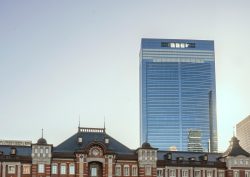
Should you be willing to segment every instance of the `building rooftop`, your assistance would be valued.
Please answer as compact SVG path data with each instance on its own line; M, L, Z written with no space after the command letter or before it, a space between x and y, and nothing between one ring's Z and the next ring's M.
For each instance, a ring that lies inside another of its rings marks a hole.
M233 136L230 142L230 144L228 148L224 154L223 153L223 157L232 156L234 156L243 155L247 157L250 157L250 154L246 151L240 146L239 141L235 136Z
M86 149L88 146L94 142L99 143L105 146L106 150L109 151L116 153L125 154L134 154L134 151L130 149L124 145L107 134L106 133L104 128L88 128L78 127L78 132L67 139L56 147L55 147L53 151L56 152L64 152L73 153L73 152ZM81 142L78 141L80 140Z

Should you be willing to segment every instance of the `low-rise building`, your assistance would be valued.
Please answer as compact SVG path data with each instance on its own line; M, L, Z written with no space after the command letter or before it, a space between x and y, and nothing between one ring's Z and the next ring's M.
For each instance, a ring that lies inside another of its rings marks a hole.
M208 177L250 177L250 157L249 153L242 149L237 138L233 136L228 150L224 153L189 152L175 151L161 151L153 147L147 142L143 143L138 149L132 150L107 134L103 128L85 128L79 127L77 132L57 146L54 147L53 144L48 144L46 140L42 137L35 144L15 141L3 141L0 145L0 177L125 177Z

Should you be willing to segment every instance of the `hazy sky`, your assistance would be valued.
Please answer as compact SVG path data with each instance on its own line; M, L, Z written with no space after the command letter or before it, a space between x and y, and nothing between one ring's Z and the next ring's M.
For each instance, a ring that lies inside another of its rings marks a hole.
M174 1L166 0L129 0L125 1L111 0L93 0L89 1L85 0L38 0L34 1L22 0L0 0L0 139L32 140L34 143L41 135L41 129L44 128L44 135L48 142L56 145L77 131L79 114L82 127L103 127L104 115L106 119L106 127L109 134L131 148L137 148L139 144L139 51L141 38L165 38L206 39L215 41L216 63L217 107L219 150L223 151L228 147L228 142L233 134L233 126L242 119L250 114L250 25L249 21L250 13L250 1L216 0L205 1L201 0L178 0Z

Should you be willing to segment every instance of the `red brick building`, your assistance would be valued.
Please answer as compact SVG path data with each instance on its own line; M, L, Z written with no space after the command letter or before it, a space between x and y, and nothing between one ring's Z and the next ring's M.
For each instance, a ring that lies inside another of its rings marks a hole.
M173 151L159 151L158 149L151 147L149 143L145 143L136 150L132 150L110 136L106 134L105 129L99 128L83 128L79 127L77 133L67 139L56 147L49 143L42 137L34 145L30 142L12 141L0 141L0 177L91 177L131 177L135 176L142 177L179 177L250 177L250 154L241 148L238 140L235 136L231 139L229 149L224 153L187 152Z

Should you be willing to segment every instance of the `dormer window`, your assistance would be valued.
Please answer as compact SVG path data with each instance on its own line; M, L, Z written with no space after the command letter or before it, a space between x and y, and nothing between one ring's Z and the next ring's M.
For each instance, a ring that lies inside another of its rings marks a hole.
M171 153L167 153L166 158L168 160L172 160L172 154Z
M78 142L79 144L82 143L82 137L78 137Z
M11 148L11 155L16 155L16 148L12 147L14 148Z
M208 161L208 155L206 155L208 154L204 155L203 159L204 161Z
M177 157L178 162L179 161L183 161L183 157Z
M105 143L108 144L109 142L109 138L105 138Z
M191 161L195 161L195 157L190 157L189 160Z

